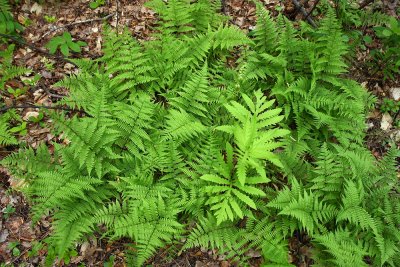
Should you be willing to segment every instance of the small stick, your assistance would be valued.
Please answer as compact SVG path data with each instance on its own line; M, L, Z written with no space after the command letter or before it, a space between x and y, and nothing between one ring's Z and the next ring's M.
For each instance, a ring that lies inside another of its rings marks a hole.
M317 26L311 17L300 3L296 0L292 0L293 4L295 5L296 9L300 11L309 23L310 24L315 28L317 27Z
M65 58L55 55L51 54L48 52L37 47L32 44L29 43L22 39L16 37L12 35L0 33L0 37L3 37L13 41L15 43L17 43L28 47L36 51L49 57L64 61L65 62L67 62L75 66L76 67L78 67L75 63Z
M306 20L309 16L310 16L317 6L320 1L321 0L316 0L312 8L305 17Z
M50 30L41 36L39 40L42 39L48 35L52 33L61 29L80 24L88 23L97 21L101 21L106 20L111 17L114 16L115 13L112 13L102 18L88 19L89 20L78 21L68 24L60 26L56 28Z
M115 11L116 17L116 31L118 35L119 33L119 0L117 0L116 3L116 13Z
M52 109L57 110L74 111L79 111L69 108L53 106L35 105L25 104L27 105L15 105L7 107L2 107L4 108L0 109L0 112L4 112L10 109L15 109L24 108L22 109L29 108L37 108Z

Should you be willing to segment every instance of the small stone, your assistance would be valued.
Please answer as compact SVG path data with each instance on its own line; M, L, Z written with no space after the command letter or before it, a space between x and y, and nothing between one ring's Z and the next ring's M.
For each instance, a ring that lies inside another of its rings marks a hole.
M396 87L398 88L391 88L391 93L394 100L399 101L400 99L400 87Z
M395 132L390 135L391 139L396 143L400 143L400 130L396 130Z
M383 114L381 122L381 126L380 128L385 131L387 131L391 128L393 120L391 116L387 113L386 113L384 114Z
M38 3L34 3L31 8L30 11L32 13L36 13L36 15L40 15L42 12L42 5L41 7Z
M373 122L369 122L371 123L368 123L368 129L372 129L374 127L374 123Z
M39 112L34 111L31 111L27 112L23 118L23 120L27 121L32 117L37 118L39 116Z
M230 266L228 261L224 261L220 262L220 267L229 267Z
M9 231L6 229L4 229L4 230L0 232L0 243L4 242L6 241L8 236L9 236Z
M64 66L64 69L69 70L73 69L75 66L74 65L70 63L66 63Z
M52 77L52 73L48 71L44 70L41 72L42 77L46 78L47 79L51 79Z

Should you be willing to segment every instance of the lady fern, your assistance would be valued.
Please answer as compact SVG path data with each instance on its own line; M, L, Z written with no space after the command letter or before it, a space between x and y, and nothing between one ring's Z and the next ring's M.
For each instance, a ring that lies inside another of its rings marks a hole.
M203 0L192 2L184 0L164 1L153 0L146 4L157 12L159 19L156 33L148 41L138 42L127 31L119 35L107 29L102 58L94 61L76 60L82 71L57 83L71 90L69 96L59 102L81 110L79 115L53 113L54 130L65 142L56 145L52 155L44 145L35 150L29 148L13 154L2 161L12 172L28 182L26 191L32 202L34 218L38 219L44 214L52 214L54 229L50 242L61 257L93 233L103 231L103 237L111 240L125 238L131 240L129 257L131 266L142 266L161 247L171 244L185 250L199 245L216 250L241 266L249 266L247 253L250 249L262 251L266 266L290 266L288 241L294 233L303 232L311 238L313 260L317 266L363 266L367 257L374 266L399 266L400 225L396 158L399 152L393 149L383 160L377 161L363 145L366 112L370 97L359 84L341 76L347 71L342 59L348 49L333 11L329 11L319 29L298 31L288 19L279 16L275 21L259 4L257 28L248 37L236 27L225 25L223 16L211 12L218 8L218 2ZM241 55L235 64L227 64L233 50ZM209 11L203 16L199 15L202 9Z

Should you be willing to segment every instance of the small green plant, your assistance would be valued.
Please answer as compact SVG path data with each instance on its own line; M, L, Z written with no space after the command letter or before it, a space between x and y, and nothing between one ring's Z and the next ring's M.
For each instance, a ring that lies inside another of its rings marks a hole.
M105 0L97 0L93 1L89 3L89 7L92 9L95 9L105 4Z
M46 245L47 249L47 255L45 259L45 266L48 267L53 266L54 261L56 260L58 255L57 256L58 252L51 244L52 244L51 238L45 238L47 239L43 240ZM65 254L61 257L58 257L58 261L63 261L64 264L67 265L70 263L72 257L76 257L78 254L76 250L72 249L71 250L67 250Z
M20 256L21 254L21 252L18 247L21 244L17 241L13 242L10 242L8 246L8 248L12 251L12 255L15 257Z
M10 216L11 215L16 211L15 207L11 204L8 204L3 210L3 217L4 219L8 219Z
M41 61L44 65L47 70L49 71L53 71L54 69L54 62L49 59L45 57L41 60Z
M38 256L40 251L43 247L44 246L43 243L35 240L31 242L31 248L28 252L28 257L33 257Z
M0 51L0 91L4 90L6 82L10 80L18 77L24 74L26 74L30 72L30 70L26 68L13 65L12 60L13 62L13 53L15 45L13 44L7 47L4 51Z
M19 124L14 127L13 127L10 129L9 130L10 133L22 135L23 136L27 134L27 122L25 122L21 120Z
M81 52L81 47L85 46L88 44L86 42L80 41L74 42L70 33L68 32L64 32L63 35L59 36L53 37L46 46L49 50L50 53L53 54L59 49L64 56L68 57L70 54L70 49L74 52L79 53Z
M400 108L400 101L396 101L392 99L388 98L384 98L382 103L380 107L381 112L384 113L388 112L389 113L393 113L397 112Z
M396 20L393 16L388 25L384 26L375 27L374 29L377 37L381 39L383 43L383 49L380 50L376 49L370 52L374 59L377 64L375 64L375 71L379 71L381 68L385 80L386 79L395 79L396 75L400 74L400 20Z
M23 31L23 27L19 23L14 20L13 16L10 11L10 7L8 3L3 1L0 4L0 33L5 34L15 35L22 31Z
M7 92L11 94L14 98L18 98L19 96L23 95L27 92L28 88L27 87L17 88L13 88L9 87L11 88L7 88Z
M44 15L44 18L47 23L52 23L56 22L57 18L54 16L52 16Z

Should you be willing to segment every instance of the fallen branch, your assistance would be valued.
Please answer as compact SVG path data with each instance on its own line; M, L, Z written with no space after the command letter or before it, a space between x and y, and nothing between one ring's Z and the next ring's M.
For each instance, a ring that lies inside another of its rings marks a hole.
M47 36L48 35L61 29L67 28L68 27L91 22L107 20L109 18L115 15L117 13L113 13L101 18L97 18L80 21L78 21L68 24L60 26L50 30L41 36L39 40L40 40Z
M292 0L292 2L295 6L297 10L301 12L306 20L307 20L309 24L313 26L315 29L317 26L316 24L311 17L311 15L307 13L307 12L301 4L296 0Z
M0 37L6 38L17 44L23 45L28 47L33 50L45 55L48 57L64 61L65 62L67 62L77 67L78 67L75 63L70 60L69 60L66 58L51 54L48 52L42 49L37 47L32 44L25 41L25 40L12 35L0 33Z
M22 109L29 108L37 108L50 109L57 110L74 111L80 111L73 109L64 107L52 106L36 105L27 104L23 105L15 105L1 108L0 111L0 113L2 113L10 109L15 109L24 108Z
M313 12L317 6L320 1L321 0L316 0L313 6L306 16L305 15L305 19L309 19L308 18Z

